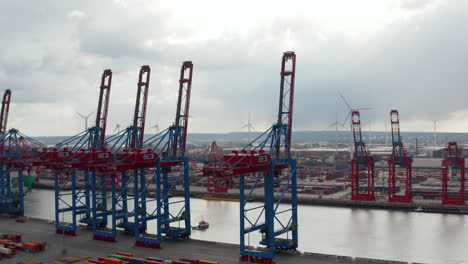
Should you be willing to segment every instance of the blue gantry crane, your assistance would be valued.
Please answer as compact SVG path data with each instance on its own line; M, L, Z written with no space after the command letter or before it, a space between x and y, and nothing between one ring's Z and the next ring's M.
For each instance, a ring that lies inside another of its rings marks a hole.
M100 170L109 166L111 155L105 148L105 135L112 77L112 71L108 69L103 72L101 80L99 98L95 126L84 131L59 143L53 148L48 149L44 148L41 154L34 159L34 165L49 169L54 173L55 188L55 207L56 233L75 236L78 222L90 225L95 229L97 225L102 226L106 226L107 222L107 207L105 189L99 190L99 196L96 192L96 187L94 183L98 180L97 174ZM99 180L104 181L106 177L101 177Z
M240 151L234 151L230 154L225 155L222 161L217 160L203 168L204 176L211 178L211 181L225 181L229 178L239 178L240 205L240 260L258 263L274 263L273 259L276 250L295 250L298 246L297 184L297 177L296 160L291 157L291 148L296 61L296 54L291 51L284 53L282 59L279 105L277 122L248 145ZM245 241L251 232L260 232L262 237L260 243L264 248L251 249ZM260 205L251 202L254 191L264 185L264 202ZM279 189L279 197L275 199L275 186ZM285 204L286 197L291 201L290 205ZM214 184L219 187L223 184Z
M157 155L157 164L155 173L145 181L144 175L135 178L134 186L135 206L139 211L135 216L135 226L144 226L151 221L155 222L157 227L154 234L140 232L139 228L135 228L136 245L153 248L159 248L163 235L179 238L189 237L191 233L190 208L190 191L189 160L186 154L186 146L189 116L193 68L193 64L190 60L182 63L180 74L177 105L175 123L168 128L145 140L143 148L152 148ZM182 196L173 196L177 190ZM150 207L149 202L156 206Z
M24 211L24 179L23 175L25 171L29 173L34 165L30 162L31 158L36 156L45 145L40 142L29 137L23 134L17 129L11 129L7 130L7 124L9 112L9 108L11 99L11 90L7 89L4 93L0 115L0 212L19 215L23 215Z
M131 218L140 211L134 209L134 206L129 204L135 199L133 193L135 185L132 188L131 184L135 184L137 178L142 178L145 183L145 171L149 169L156 169L156 154L150 149L142 150L143 143L149 85L151 69L149 65L143 65L140 70L137 86L137 92L133 122L132 125L118 133L107 138L106 141L107 150L111 153L111 162L107 168L101 168L101 181L93 181L93 201L97 198L99 203L99 197L105 194L106 189L110 184L111 189L110 194L104 197L106 201L110 200L111 208L108 208L105 215L110 217L110 222L105 226L101 226L97 224L93 226L94 239L109 241L115 241L117 228L121 228L127 231L133 232L135 228L143 232L147 229L146 225L135 226Z

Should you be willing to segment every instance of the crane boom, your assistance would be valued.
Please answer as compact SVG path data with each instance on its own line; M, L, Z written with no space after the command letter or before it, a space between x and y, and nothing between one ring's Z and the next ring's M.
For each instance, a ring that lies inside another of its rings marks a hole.
M103 145L105 138L105 133L107 121L108 110L110 93L112 78L112 72L110 69L106 69L102 75L101 81L99 98L97 111L96 116L96 121L95 128L99 132L94 134L94 139L91 145L92 148L101 149Z
M392 154L395 158L396 159L402 161L404 157L404 156L408 155L403 145L401 138L400 131L399 114L397 110L391 110L390 115L391 122L392 144Z
M296 60L296 55L294 51L283 52L281 71L280 94L279 100L278 117L278 124L287 124L287 129L284 142L284 146L286 154L289 159L290 155L290 150L292 134L293 111L294 95L295 76ZM278 158L280 153L281 143L276 146L276 157Z
M150 78L150 74L151 70L150 66L145 65L140 68L136 100L133 123L133 127L137 129L137 133L133 133L130 145L131 148L141 148L143 141L146 117L147 102Z
M363 161L368 155L368 151L362 139L361 123L359 111L352 111L351 116L352 128L354 143L354 157L359 161Z
M9 110L10 103L11 97L11 91L12 90L9 89L5 90L2 102L2 106L0 116L0 134L4 135L6 133L7 125Z
M178 136L180 135L176 134L174 139L172 151L174 156L178 155L183 156L185 152L186 146L186 139L188 126L189 114L190 101L192 80L193 67L193 63L190 61L185 61L182 65L180 73L179 84L178 100L177 104L176 117L174 125L179 126L183 129L181 136L183 137L180 144Z

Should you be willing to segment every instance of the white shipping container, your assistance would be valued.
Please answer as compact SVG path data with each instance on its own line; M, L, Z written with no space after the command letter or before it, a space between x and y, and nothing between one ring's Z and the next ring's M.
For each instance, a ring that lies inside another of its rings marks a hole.
M0 254L10 255L12 254L12 250L7 248L4 248L2 244L2 247L0 247Z

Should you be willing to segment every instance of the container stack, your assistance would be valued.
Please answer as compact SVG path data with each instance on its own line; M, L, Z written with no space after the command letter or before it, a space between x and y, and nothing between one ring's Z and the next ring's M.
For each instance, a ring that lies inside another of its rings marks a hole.
M30 253L34 253L44 251L46 246L46 242L33 241L25 242L21 242L22 238L20 234L0 234L0 257L11 257L15 255L17 250L26 252Z
M167 260L153 257L149 257L145 259L136 257L132 254L123 252L117 252L117 253L109 255L105 257L100 257L97 261L93 260L89 260L82 264L221 264L218 262L187 258L179 258L179 260Z

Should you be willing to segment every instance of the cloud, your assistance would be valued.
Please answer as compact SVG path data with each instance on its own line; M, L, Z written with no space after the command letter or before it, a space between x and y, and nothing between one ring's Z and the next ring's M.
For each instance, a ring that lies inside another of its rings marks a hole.
M141 65L149 64L152 68L147 124L158 123L161 128L170 125L174 117L180 64L186 60L194 61L194 73L190 128L191 132L223 132L240 130L250 111L255 129L264 130L275 121L279 89L281 52L293 49L297 54L296 94L294 125L296 130L324 130L333 122L337 111L342 121L348 112L337 93L341 91L353 107L370 107L374 109L361 114L364 121L371 120L373 128L383 130L391 108L400 109L403 129L418 131L432 131L432 120L440 120L441 129L467 131L468 126L463 123L468 109L464 100L467 96L466 82L468 35L464 34L464 26L468 24L468 4L463 1L360 1L345 4L341 1L298 2L286 13L280 3L273 3L261 12L245 11L241 2L215 11L212 1L203 1L182 7L177 4L157 1L81 1L76 3L48 0L36 4L25 1L3 1L0 6L0 87L13 89L14 106L11 110L11 124L33 135L73 135L82 129L82 120L74 112L95 112L100 76L104 69L111 68L114 74L108 127L125 126L131 122L138 70ZM265 4L259 2L255 7L262 8Z
M86 15L83 11L79 10L74 10L68 13L68 17L71 19L75 19L78 20L82 19L86 17Z

